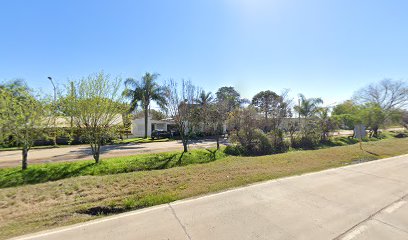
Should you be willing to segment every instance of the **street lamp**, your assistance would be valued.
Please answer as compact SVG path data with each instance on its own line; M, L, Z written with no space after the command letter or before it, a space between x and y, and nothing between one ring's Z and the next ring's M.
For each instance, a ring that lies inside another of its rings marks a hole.
M54 104L54 110L53 108L54 112L53 121L54 133L54 137L53 142L54 140L54 146L58 145L57 144L56 139L57 141L56 126L56 116L57 108L56 104L57 100L57 95L56 97L57 92L56 87L53 81L52 77L48 77L48 78L50 81L53 87L54 97L53 106Z

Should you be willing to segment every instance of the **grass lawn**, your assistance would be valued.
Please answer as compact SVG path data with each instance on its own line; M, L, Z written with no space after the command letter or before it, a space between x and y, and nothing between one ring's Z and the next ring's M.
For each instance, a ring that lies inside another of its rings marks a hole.
M94 160L89 160L72 162L45 164L38 164L32 165L26 170L22 171L20 167L6 168L0 169L0 188L11 187L27 184L32 184L41 183L58 180L66 178L91 175L94 176L142 171L164 169L171 168L177 166L183 166L193 164L207 163L227 156L221 151L197 149L184 154L179 151L175 152L144 154L132 156L120 157L106 159L102 159L99 164L95 164Z
M364 144L365 152L360 151L358 144L310 151L297 151L281 154L257 157L234 157L230 156L203 164L195 164L167 169L96 176L85 176L73 177L51 182L0 189L0 239L94 219L104 215L95 213L127 211L172 201L227 189L261 181L337 167L355 163L404 154L408 154L408 138L403 139L388 139Z

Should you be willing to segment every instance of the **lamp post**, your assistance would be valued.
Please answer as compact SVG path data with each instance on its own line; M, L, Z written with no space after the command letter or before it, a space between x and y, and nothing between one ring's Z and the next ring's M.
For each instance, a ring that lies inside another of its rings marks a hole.
M53 80L52 77L48 77L53 87L53 98L54 96L53 105L53 132L53 145L56 146L57 146L57 141L56 124L56 116L57 108L56 104L57 100L57 90Z

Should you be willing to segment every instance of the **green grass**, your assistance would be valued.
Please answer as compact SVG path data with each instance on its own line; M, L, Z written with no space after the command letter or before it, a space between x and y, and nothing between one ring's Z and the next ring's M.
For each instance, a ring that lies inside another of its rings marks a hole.
M239 157L229 156L202 164L193 164L167 169L148 171L142 171L119 174L79 176L51 182L0 189L0 240L23 234L91 220L109 214L106 209L114 213L132 210L228 189L261 181L322 170L367 161L399 155L408 153L408 138L368 142L364 144L365 151L361 151L357 144L309 151L297 151L280 154L256 157ZM92 215L86 213L93 209L98 214Z
M31 165L27 170L22 171L20 167L8 168L0 169L0 188L11 187L27 184L34 184L57 180L71 177L84 176L90 175L95 176L124 173L138 171L154 170L171 168L177 166L183 166L191 164L197 164L210 162L227 156L221 151L207 150L201 149L197 149L184 154L177 152L146 154L132 156L103 159L99 164L95 164L93 160L73 162L44 164Z

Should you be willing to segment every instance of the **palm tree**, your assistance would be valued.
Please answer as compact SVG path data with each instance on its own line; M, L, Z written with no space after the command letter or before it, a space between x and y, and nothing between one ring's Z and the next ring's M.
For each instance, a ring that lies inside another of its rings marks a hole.
M320 105L323 104L323 100L320 98L306 98L303 94L299 94L300 101L298 106L295 106L294 109L299 115L305 118L309 118L315 115L320 109Z
M200 106L202 110L201 112L202 116L201 116L203 123L204 131L206 131L208 126L207 125L207 118L208 118L207 114L207 110L209 106L213 101L214 99L211 92L206 93L203 89L197 99L195 99L195 102Z
M204 90L202 90L199 96L196 100L196 103L203 107L207 107L214 99L211 92L206 93Z
M131 100L130 107L130 111L135 111L139 106L143 108L144 113L145 123L145 129L144 138L147 138L148 124L148 119L150 104L154 100L161 108L165 108L166 104L165 93L164 87L160 86L156 81L159 75L155 73L154 74L146 73L140 81L130 78L126 79L125 84L126 88L123 93L124 96ZM130 85L130 89L128 88Z

